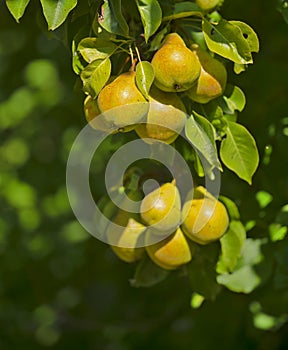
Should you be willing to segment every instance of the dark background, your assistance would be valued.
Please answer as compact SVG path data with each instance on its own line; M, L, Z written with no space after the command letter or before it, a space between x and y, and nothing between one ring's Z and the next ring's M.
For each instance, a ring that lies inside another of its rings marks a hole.
M287 325L266 327L265 320L256 328L252 306L260 303L267 314L278 317L288 311L287 267L284 272L286 276L286 286L276 289L269 281L249 295L233 293L223 289L215 302L206 302L197 311L190 308L191 291L186 278L172 273L167 280L151 288L130 288L129 279L133 277L134 266L122 262L114 256L108 246L91 237L78 223L71 211L66 192L65 175L67 157L74 138L86 123L82 110L83 94L77 85L71 66L70 47L66 47L61 41L67 34L62 27L54 33L48 33L37 1L32 1L19 25L15 22L2 2L0 8L0 163L1 170L0 185L1 216L0 221L0 349L41 349L47 347L64 350L85 349L117 350L144 349L189 349L204 350L213 348L230 349L285 350L288 346ZM251 187L227 170L222 179L222 193L237 200L244 224L253 219L261 224L248 233L252 237L264 237L268 235L268 227L288 200L288 110L288 49L288 26L276 8L276 1L237 1L227 0L221 11L224 18L244 21L253 27L259 36L261 51L255 56L255 64L239 76L231 73L229 79L245 91L248 104L238 120L249 129L256 139L261 158L260 165ZM268 192L274 198L267 208L261 209L255 197L259 190ZM281 243L284 250L283 265L287 265L287 239Z

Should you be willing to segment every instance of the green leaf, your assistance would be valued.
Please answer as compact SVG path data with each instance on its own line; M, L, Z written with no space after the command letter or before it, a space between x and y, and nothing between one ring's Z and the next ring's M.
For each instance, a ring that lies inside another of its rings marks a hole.
M221 246L221 255L218 262L217 267L217 272L221 274L226 273L232 272L236 266L241 255L243 246L245 241L246 235L245 229L240 221L232 220L230 223L228 231L225 234L220 240Z
M282 15L286 23L288 24L288 4L286 0L278 0L278 4L277 9Z
M231 220L240 220L240 214L237 205L230 199L222 195L219 198L219 199L225 206L228 212L229 216Z
M99 93L109 79L111 71L111 62L109 58L102 60L99 59L94 61L84 68L84 69L81 73L81 78L83 82L83 87L84 91L92 96L92 98L96 98Z
M150 287L161 282L169 275L168 271L161 268L152 262L150 258L146 256L146 257L139 262L136 269L134 277L130 281L131 286L136 287Z
M163 17L163 21L169 21L177 19L184 18L192 16L202 17L203 15L200 8L195 3L189 2L179 2L181 3L176 3L174 7L173 13Z
M40 0L42 5L44 15L48 24L48 29L50 30L54 30L62 24L65 20L70 12L77 4L77 0Z
M207 246L199 248L198 252L194 256L191 261L191 262L186 265L188 273L190 284L193 291L199 294L205 298L205 299L214 300L221 289L216 280L216 274L215 267L216 261L215 257L217 256L218 252L216 245Z
M168 26L165 27L155 35L151 41L149 51L154 51L158 50L162 43L164 38L168 32Z
M191 308L196 309L197 309L202 305L205 300L205 298L201 295L197 293L193 293L191 297L190 303L191 307Z
M110 41L101 38L97 38L87 37L83 39L82 39L79 44L77 49L80 53L86 62L90 63L95 60L99 59L103 59L110 55L115 51L117 50L117 45L116 45Z
M286 236L288 231L288 227L286 226L282 226L281 224L275 223L273 223L269 225L269 233L271 241L274 242L283 240Z
M210 122L205 118L201 116L195 112L187 119L185 127L185 132L186 136L190 141L195 148L204 156L208 163L214 167L221 169L221 166L218 157L215 142L215 133L214 128Z
M74 72L75 72L78 76L84 68L83 63L82 65L81 59L76 49L76 45L74 39L72 42L72 67Z
M260 284L261 280L254 270L250 265L246 265L238 270L231 274L225 274L217 276L217 282L225 286L232 291L240 293L245 293L247 294L251 292Z
M249 47L251 52L259 52L259 42L258 37L254 30L247 24L243 22L239 21L229 21L229 23L235 26L239 27L240 31L241 30L243 38L245 39L248 44Z
M148 98L150 89L155 77L154 72L153 66L148 62L146 61L142 61L137 64L136 69L136 83L138 88L144 96L147 100Z
M246 64L242 64L234 63L234 72L237 74L239 74L245 71L247 67L247 65Z
M242 256L239 261L237 265L235 270L231 274L225 273L217 276L217 282L225 286L232 291L236 292L249 293L253 291L256 287L260 285L262 279L268 278L270 273L269 266L271 267L271 262L265 264L266 260L263 260L263 255L261 249L262 245L267 243L267 239L258 239L254 240L249 238L245 240L242 251ZM264 270L262 266L262 273L261 268L262 260L264 263Z
M213 24L204 18L202 24L202 28L204 33L204 37L207 45L209 49L213 52L234 62L240 64L246 64L253 63L253 61L250 48L239 27L230 23L223 19L216 25Z
M10 12L13 16L18 23L19 21L19 20L23 15L27 6L30 1L31 0L6 0L6 4Z
M104 0L104 3L102 7L102 16L99 20L99 24L107 31L110 33L114 34L118 34L127 37L129 36L129 28L127 23L122 13L121 2L121 0Z
M241 112L245 108L246 102L245 94L243 92L240 88L236 86L228 85L224 93L224 95L219 98L220 103L221 102L223 101L223 103L221 103L221 109L222 107L224 113L233 114L236 110Z
M162 11L158 1L156 0L137 0L136 2L139 11L144 29L144 35L146 42L147 42L151 35L152 35L156 32L159 27L161 23L162 17Z
M252 183L252 177L256 170L258 166L259 161L259 157L257 147L254 139L245 127L237 123L233 122L227 122L226 138L222 140L220 151L220 156L223 162L229 169L233 171L242 179L246 181L250 184Z
M263 209L267 207L273 200L273 196L269 193L265 191L258 191L255 196L258 203L261 209Z

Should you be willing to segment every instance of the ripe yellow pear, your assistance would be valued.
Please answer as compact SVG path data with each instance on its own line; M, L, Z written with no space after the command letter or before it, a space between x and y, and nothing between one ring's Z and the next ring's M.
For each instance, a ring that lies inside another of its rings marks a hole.
M105 123L106 123L107 127L115 127L119 129L119 131L129 131L135 128L135 125L143 119L147 114L149 105L148 104L144 97L138 89L135 82L135 77L136 73L133 71L129 71L121 74L114 80L103 88L99 93L97 101L99 109L103 114ZM113 110L115 107L124 107Z
M174 182L166 183L161 186L150 193L146 195L142 201L140 209L142 219L147 225L152 226L153 224L154 231L163 234L173 232L178 226L181 219L181 201L179 192Z
M189 262L192 258L192 254L188 244L181 229L179 227L173 234L161 241L151 245L148 244L154 241L153 233L148 230L145 238L146 246L146 250L151 260L164 269L173 270Z
M150 91L150 96L149 100L150 104L146 122L146 124L139 124L135 129L136 133L143 139L150 138L164 142L168 144L174 142L185 125L186 119L185 106L177 94L169 92L165 92L153 86Z
M198 6L205 11L209 11L213 9L218 5L222 5L220 4L224 1L222 0L197 0L195 1Z
M112 249L117 256L122 260L126 262L131 263L136 261L142 258L145 251L144 244L144 234L146 227L139 222L135 220L135 216L125 211L119 209L119 211L113 220L113 223L123 227L123 231L121 228L115 230L115 226L112 224L108 225L106 232L106 236L108 241Z
M158 50L153 57L151 63L154 69L155 75L155 85L161 90L169 92L178 92L187 90L193 86L200 74L200 64L195 53L187 48L185 43L181 37L176 33L170 33L165 38L162 46Z
M198 192L193 199L185 202L182 212L183 216L183 221L181 227L186 236L195 242L204 245L217 240L221 238L227 230L229 223L229 217L226 209L224 205L210 194L202 195Z
M193 50L197 56L201 64L201 70L200 75L195 85L191 87L192 88L187 91L187 95L194 101L200 103L206 103L213 99L222 95L225 89L227 80L227 72L225 67L220 61L213 57L205 50L194 44L191 49Z

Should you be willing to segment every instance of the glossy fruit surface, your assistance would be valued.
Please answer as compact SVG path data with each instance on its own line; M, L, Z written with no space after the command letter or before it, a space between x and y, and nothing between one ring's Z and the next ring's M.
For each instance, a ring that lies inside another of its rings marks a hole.
M107 239L112 249L117 256L122 260L126 262L133 262L139 260L143 255L145 250L144 245L144 234L146 227L131 217L131 214L120 209L119 211L112 221L112 224L108 225L106 233ZM121 226L120 228L116 228L113 224Z
M165 183L165 184L146 195L142 201L140 211L141 209L141 218L147 225L152 226L160 233L162 232L164 233L168 231L176 229L181 219L181 204L180 195L178 190L174 183Z
M183 231L186 235L188 237L195 242L203 245L212 242L221 238L227 230L229 223L229 219L227 211L224 205L210 195L203 198L194 198L186 202L183 207L183 222L181 226Z
M162 45L155 54L151 61L155 74L155 85L161 90L169 92L178 92L187 90L191 88L200 75L200 64L197 57L194 52L193 52L187 48L182 38L176 33L171 33L166 36Z
M149 111L147 117L146 124L140 124L134 129L141 138L150 138L164 142L168 144L173 143L185 126L186 118L185 107L183 103L176 93L171 93L162 91L154 86L150 89L150 96L149 103L150 101ZM166 128L162 125L168 126Z
M206 51L196 45L191 48L196 54L201 64L201 72L199 78L194 86L193 86L187 91L187 95L194 101L200 103L206 103L213 99L222 95L225 89L227 80L227 72L225 66L218 60L213 57Z
M120 75L114 80L100 91L97 101L99 109L103 114L105 122L108 127L116 127L120 129L120 131L128 131L134 129L135 125L147 115L149 105L148 104L144 97L138 89L135 82L135 72L129 71Z
M147 243L146 250L151 260L164 269L173 270L187 263L191 260L192 256L190 248L186 239L181 229L179 227L173 234L161 241L155 244L149 245L149 242L153 241L153 233L147 232L146 238L145 242Z
M209 11L215 8L216 6L221 4L223 0L195 0L196 4L202 9L206 11Z

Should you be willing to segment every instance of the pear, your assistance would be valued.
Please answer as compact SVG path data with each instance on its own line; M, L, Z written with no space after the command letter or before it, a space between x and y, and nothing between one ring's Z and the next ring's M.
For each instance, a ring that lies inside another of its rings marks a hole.
M220 61L213 57L205 50L194 44L192 45L192 49L197 56L201 64L201 72L199 78L196 83L192 88L187 91L187 95L194 101L203 104L208 102L213 99L222 95L225 89L227 80L227 72L225 67Z
M195 0L196 4L203 10L205 11L209 11L213 9L217 6L222 4L223 0Z
M117 128L121 131L129 131L135 128L135 125L143 119L147 114L149 106L144 97L138 89L135 82L135 77L136 73L134 71L130 71L121 74L114 80L103 88L99 93L97 101L99 109L103 114L104 121L108 128ZM122 106L123 108L114 109L114 108Z
M136 126L135 131L142 139L150 138L164 142L168 144L174 142L184 127L186 120L185 107L183 103L176 93L166 92L159 90L157 87L153 86L150 91L149 101L150 103L149 111L147 117L146 124L143 123ZM162 125L168 126L166 128Z
M178 226L180 222L181 218L181 201L179 192L176 186L174 180L173 182L164 184L158 188L146 195L142 201L140 209L141 217L145 224L151 226L153 225L154 232L160 234L165 234L173 232Z
M84 101L84 112L86 119L90 126L97 130L106 131L108 131L107 126L102 118L97 118L101 113L98 106L97 101L93 99L89 94Z
M106 236L111 248L116 255L122 260L126 262L131 263L141 259L145 251L144 244L144 233L147 228L135 219L136 215L134 215L120 209L117 214L113 219L113 223L123 227L123 229L118 229L111 223L107 228L106 232Z
M173 234L166 238L161 241L154 244L150 245L154 240L153 234L148 229L145 239L146 246L146 250L151 260L164 269L169 270L173 270L189 262L192 258L192 254L188 244L182 231L179 227Z
M187 90L193 86L200 74L200 64L196 55L196 54L187 48L182 38L176 33L170 33L165 38L162 46L158 50L153 57L151 63L154 69L155 75L155 85L161 90L169 92L178 92Z
M183 214L182 219L183 221L181 227L184 233L188 238L197 243L204 245L220 239L226 233L229 223L229 217L225 206L212 195L213 194L203 192L203 187L199 190L191 201L190 199L184 203L182 213ZM202 205L204 206L202 210Z

